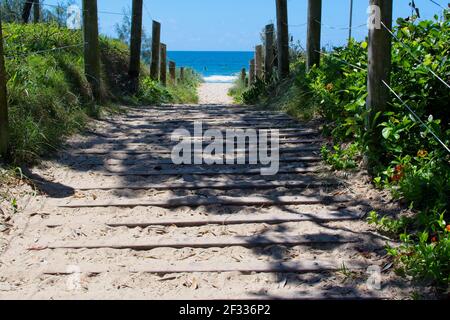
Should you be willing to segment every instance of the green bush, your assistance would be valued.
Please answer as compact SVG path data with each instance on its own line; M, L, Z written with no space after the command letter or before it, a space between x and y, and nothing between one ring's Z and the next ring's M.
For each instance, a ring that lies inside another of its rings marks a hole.
M184 74L184 81L178 80L176 85L170 84L167 86L167 90L168 90L172 98L170 102L177 103L198 103L199 99L197 92L197 89L201 81L201 76L192 69L186 68ZM177 69L177 78L180 79L180 71L181 70Z
M8 99L9 103L12 159L14 163L28 163L53 150L69 135L83 128L89 116L99 116L102 108L94 103L90 86L84 74L83 39L81 31L72 31L54 24L43 23L37 24L21 24L9 23L4 25L4 42L6 61ZM187 80L179 85L165 88L149 79L147 68L143 66L140 92L135 96L128 96L128 73L129 51L127 45L117 40L110 39L102 36L100 42L102 69L102 95L107 98L106 104L119 103L148 104L197 102L196 89L199 80L196 74L189 71Z
M450 62L448 58L450 38L450 14L447 9L442 18L436 16L434 20L422 21L399 19L393 32L398 40L393 40L393 50L391 86L427 125L425 128L393 94L386 113L375 116L374 123L380 130L381 146L374 155L368 152L369 138L365 123L369 112L366 107L367 87L367 42L351 41L348 46L335 48L323 56L321 65L307 72L303 57L293 64L294 80L280 85L273 89L268 86L252 90L251 100L274 102L279 109L297 109L290 114L321 116L325 121L323 133L334 140L333 148L323 147L322 154L325 160L336 169L351 169L362 163L362 155L371 158L377 158L379 165L369 170L375 173L374 183L377 187L390 189L395 196L416 211L413 224L403 219L371 217L371 222L392 234L401 233L402 247L390 251L408 274L431 280L438 284L449 283L449 230L445 223L449 219L450 205L450 156L431 134L429 128L439 136L446 145L450 144L449 111L450 91L447 86L434 76L430 70L448 82L450 78Z
M240 104L244 103L243 94L248 90L248 86L246 86L246 83L242 81L241 77L238 77L234 82L233 86L229 89L228 95L232 97L235 103Z

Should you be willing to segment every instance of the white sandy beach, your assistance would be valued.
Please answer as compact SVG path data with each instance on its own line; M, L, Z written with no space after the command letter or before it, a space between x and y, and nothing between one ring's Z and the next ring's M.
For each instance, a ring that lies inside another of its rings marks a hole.
M233 100L228 94L229 89L234 85L231 83L202 83L199 88L198 92L199 96L199 104L217 104L226 105L233 104Z

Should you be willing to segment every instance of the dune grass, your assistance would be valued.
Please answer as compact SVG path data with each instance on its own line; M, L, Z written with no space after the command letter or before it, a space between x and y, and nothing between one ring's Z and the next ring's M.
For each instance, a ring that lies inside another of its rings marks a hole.
M67 136L83 129L90 117L101 117L102 113L116 109L119 104L137 104L188 103L197 101L196 89L200 79L192 72L187 72L190 76L183 82L175 86L164 87L158 83L150 80L147 66L142 64L140 92L132 97L127 92L129 54L127 45L117 40L101 37L100 42L102 69L102 92L107 101L101 106L94 102L90 86L84 74L83 44L81 31L72 31L54 24L43 23L39 24L23 24L9 23L4 25L3 31L5 48L11 138L10 142L12 162L16 164L33 162L43 155L57 148Z

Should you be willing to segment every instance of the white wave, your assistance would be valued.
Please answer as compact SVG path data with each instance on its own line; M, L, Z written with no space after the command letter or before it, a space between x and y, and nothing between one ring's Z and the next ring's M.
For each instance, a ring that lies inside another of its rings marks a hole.
M212 75L214 76L203 77L204 81L208 83L233 83L237 78L237 76L230 76Z

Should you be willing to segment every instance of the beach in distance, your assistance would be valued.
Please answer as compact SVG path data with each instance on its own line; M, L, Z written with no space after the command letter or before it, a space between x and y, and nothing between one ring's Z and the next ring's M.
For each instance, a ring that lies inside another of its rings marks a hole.
M249 61L253 58L254 54L253 52L238 51L169 51L168 54L169 59L177 62L177 66L189 67L193 69L201 75L205 82L216 83L232 83L243 67L244 68L248 69Z

